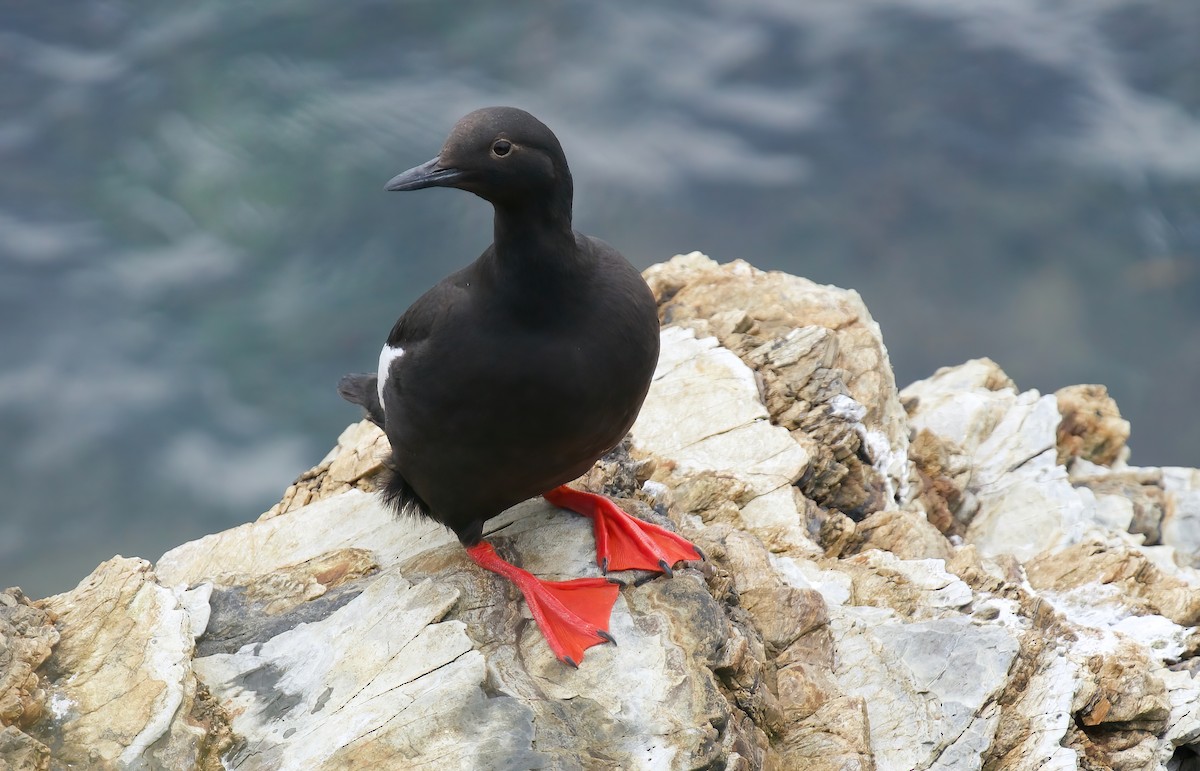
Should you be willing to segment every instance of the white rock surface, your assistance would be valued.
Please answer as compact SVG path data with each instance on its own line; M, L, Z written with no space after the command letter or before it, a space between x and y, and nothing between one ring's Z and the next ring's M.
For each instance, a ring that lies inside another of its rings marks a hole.
M838 656L835 674L842 691L865 699L870 719L872 747L880 771L938 767L967 770L981 768L983 755L991 744L1001 711L995 701L1007 682L1007 673L1020 647L1015 636L997 624L976 625L962 615L908 624L886 609L857 607L830 615Z
M1070 484L1066 469L1057 463L1056 429L1059 419L1056 398L1031 391L1017 394L1011 387L993 391L981 383L983 363L975 362L960 372L957 367L944 369L928 379L910 385L901 392L902 398L915 399L918 406L909 414L913 429L930 431L971 458L971 472L965 488L975 503L974 511L964 512L969 517L966 536L987 557L1008 553L1023 561L1046 549L1077 542L1091 522L1097 518L1095 498L1088 489L1078 490Z
M61 637L47 665L72 674L55 682L48 695L55 709L51 727L65 745L53 756L58 763L127 768L147 763L156 768L188 768L197 762L206 733L188 718L195 704L197 683L193 670L194 639L190 616L170 589L158 583L149 563L143 560L116 558L102 564L72 592L48 598L43 606L54 615Z
M785 430L771 423L765 406L760 401L753 371L731 352L719 346L715 338L697 339L691 330L670 327L662 332L662 354L646 402L632 431L636 450L673 461L674 473L684 476L711 473L734 475L746 482L756 498L788 486L797 481L809 462L808 454Z
M1176 549L1177 560L1180 564L1193 568L1200 568L1200 470L1174 467L1162 468L1162 486L1167 495L1169 503L1162 524L1162 542Z

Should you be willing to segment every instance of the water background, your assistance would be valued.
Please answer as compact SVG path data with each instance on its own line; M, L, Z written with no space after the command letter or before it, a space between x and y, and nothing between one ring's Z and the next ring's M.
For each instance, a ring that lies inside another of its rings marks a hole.
M1200 3L1126 0L808 0L408 2L302 0L44 3L0 0L0 583L19 584L35 597L69 588L112 553L155 559L172 545L254 519L359 416L333 391L340 374L371 369L395 316L438 278L472 260L490 241L490 210L459 190L384 194L386 179L433 156L456 118L479 106L504 103L527 108L558 132L575 173L577 227L617 245L639 268L694 249L857 289L879 321L901 384L970 358L990 355L1025 389L1104 382L1133 424L1133 463L1200 465Z

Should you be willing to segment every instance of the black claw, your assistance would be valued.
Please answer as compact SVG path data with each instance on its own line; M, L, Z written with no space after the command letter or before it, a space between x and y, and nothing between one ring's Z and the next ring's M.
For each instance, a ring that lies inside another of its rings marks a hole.
M699 554L701 560L707 561L707 557L704 552L697 546L693 545L693 549Z
M570 657L568 656L564 658L564 663L569 665L573 668L578 669L579 665Z
M599 636L615 646L617 643L616 639L608 632L604 630L597 630L598 637Z
M600 565L602 572L606 574L608 571L609 559L608 557L604 557L601 562Z
M668 579L673 577L673 571L670 565L666 561L665 559L660 559L658 564L662 571Z
M604 578L610 583L615 584L622 587L626 586L625 582L615 578L607 576Z
M634 585L635 587L639 587L657 578L661 574L655 573L651 573L635 580Z

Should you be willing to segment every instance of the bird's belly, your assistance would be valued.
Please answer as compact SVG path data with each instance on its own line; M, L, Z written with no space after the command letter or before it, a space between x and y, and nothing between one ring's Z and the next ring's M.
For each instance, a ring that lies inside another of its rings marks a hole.
M532 352L516 348L453 362L441 361L439 366L420 366L406 354L400 373L398 405L387 404L387 423L397 468L435 510L497 507L496 511L476 513L485 516L577 477L624 436L632 424L646 392L653 367L643 356L631 360L628 351L611 353L564 346Z
M401 386L400 414L396 418L408 428L413 449L426 451L436 446L468 446L481 442L528 448L544 447L560 452L575 444L584 453L616 434L608 446L620 439L632 421L645 393L640 384L630 385L597 371L571 370L560 363L553 372L464 367L456 370L454 378ZM431 421L433 415L439 416L437 424Z

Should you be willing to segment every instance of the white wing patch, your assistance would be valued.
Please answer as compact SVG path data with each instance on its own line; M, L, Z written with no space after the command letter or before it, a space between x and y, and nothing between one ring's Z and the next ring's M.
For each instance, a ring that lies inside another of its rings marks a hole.
M380 354L377 375L377 386L380 406L381 410L386 411L384 404L384 393L385 387L390 371L392 363L403 355L404 351L402 348L385 345L382 349Z

